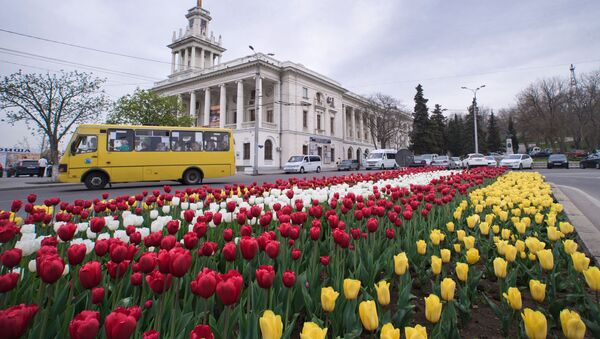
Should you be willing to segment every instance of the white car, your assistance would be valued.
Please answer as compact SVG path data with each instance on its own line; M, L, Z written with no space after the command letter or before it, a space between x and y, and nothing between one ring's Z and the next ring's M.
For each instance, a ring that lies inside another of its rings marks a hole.
M397 168L397 164L396 159L397 150L389 149L377 149L370 152L367 158L364 163L367 170L372 169L393 169Z
M462 168L462 162L459 157L451 157L450 160L450 169L458 169Z
M529 155L525 154L513 154L507 156L499 162L501 167L508 167L512 169L520 169L527 168L532 169L533 159Z
M420 156L426 162L426 166L428 166L432 165L432 163L438 156L438 154L424 154Z
M289 173L300 173L311 172L313 171L319 173L322 166L321 157L317 155L297 155L295 156L291 156L287 163L283 166L284 172Z
M447 156L438 156L432 161L430 165L433 166L447 168L451 168L450 162L450 158Z
M493 167L497 167L498 164L493 156L485 156L484 158L486 159L488 166Z
M472 153L467 155L467 156L463 161L463 168L465 168L469 169L475 167L489 166L488 165L488 163L484 156L484 155L476 153Z

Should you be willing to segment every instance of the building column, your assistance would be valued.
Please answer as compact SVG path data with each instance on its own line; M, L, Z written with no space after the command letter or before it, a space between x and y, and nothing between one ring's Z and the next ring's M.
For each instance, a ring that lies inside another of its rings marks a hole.
M258 124L259 128L262 126L263 115L262 117L263 110L262 97L263 96L262 91L262 77L258 76L256 80L256 88L255 95L258 105L258 109L256 113L255 111L255 114L257 118L255 119Z
M360 131L360 135L359 139L364 140L365 133L364 132L364 120L365 112L363 111L362 110L359 116L360 122L359 120Z
M342 125L342 138L345 142L346 138L346 106L344 105L342 105L342 117L341 121Z
M184 51L183 49L178 51L178 57L179 61L178 70L180 72L184 70Z
M204 126L208 126L210 123L210 111L211 101L210 88L206 88L205 91L204 111Z
M191 47L191 69L194 70L196 66L196 47Z
M196 95L195 91L191 91L193 92L190 92L189 112L190 117L193 117L195 122L196 120L197 122L196 115Z
M222 56L220 55L218 55L218 64L220 65L221 64L221 60Z
M237 103L236 114L236 127L237 129L241 129L244 115L244 89L243 80L239 80L238 82L237 80L237 98L236 105Z
M200 68L203 69L205 68L205 51L203 47L200 51Z
M189 52L187 48L183 50L183 58L184 56L183 65L183 70L187 70L188 68Z
M278 81L274 83L274 90L273 111L273 120L277 125L279 128L280 131L281 129L281 125L280 127L281 121L278 119L280 118L281 104L282 100L281 95L281 83L282 82Z
M226 123L226 102L227 104L226 95L226 84L221 84L220 87L220 111L219 126L220 128L224 128Z
M171 74L175 73L176 67L176 53L174 52L172 52L171 67Z
M357 135L356 134L356 129L355 108L353 107L351 107L351 126L352 134L351 132L352 139L356 140Z

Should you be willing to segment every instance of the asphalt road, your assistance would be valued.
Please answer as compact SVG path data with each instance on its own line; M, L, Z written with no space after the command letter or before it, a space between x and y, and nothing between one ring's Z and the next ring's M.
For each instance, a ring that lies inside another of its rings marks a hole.
M35 178L5 178L0 180L0 209L9 209L12 200L17 199L25 200L28 194L33 193L38 194L38 201L57 196L63 200L71 202L77 199L90 199L99 198L103 191L109 192L111 196L132 195L145 190L161 189L166 184L172 185L173 190L182 189L187 187L175 182L116 184L112 188L101 191L89 191L82 185L74 185L52 186L41 184L34 184L27 188L16 190L2 190L2 186L7 186L8 180L21 180L25 183L35 181ZM550 169L535 169L546 177L547 181L551 182L558 186L596 227L600 230L600 170L592 169ZM298 174L275 174L261 175L256 177L240 174L235 176L226 178L205 180L210 186L221 187L226 184L236 183L241 184L249 184L255 181L261 184L265 182L273 182L279 179L286 179ZM351 172L323 172L318 174L312 173L305 175L310 178L346 174Z

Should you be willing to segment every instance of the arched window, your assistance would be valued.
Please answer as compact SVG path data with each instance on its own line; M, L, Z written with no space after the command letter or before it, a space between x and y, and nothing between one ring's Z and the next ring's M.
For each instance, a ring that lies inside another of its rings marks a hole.
M266 140L264 144L264 159L267 160L273 160L273 154L272 156L273 148L273 144L271 140Z
M352 159L353 153L352 147L349 147L347 153L347 159Z

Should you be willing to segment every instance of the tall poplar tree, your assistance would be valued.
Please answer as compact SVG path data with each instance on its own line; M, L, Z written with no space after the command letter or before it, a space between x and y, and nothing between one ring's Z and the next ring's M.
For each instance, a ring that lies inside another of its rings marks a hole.
M444 154L447 152L446 131L446 119L443 114L443 110L439 104L435 104L430 120L430 129L432 137L432 142L431 153Z
M487 147L489 151L494 152L498 152L502 147L502 143L496 117L492 111L489 117L487 127Z
M465 154L464 149L464 145L463 120L461 116L456 113L453 118L449 119L448 122L446 131L447 139L447 149L451 154L453 156L461 156Z
M409 148L416 154L421 154L430 152L432 147L432 137L430 129L430 125L428 109L427 105L428 99L425 98L423 94L423 87L419 84L416 88L417 93L414 98L415 103L413 115L413 127L410 135L411 141Z

